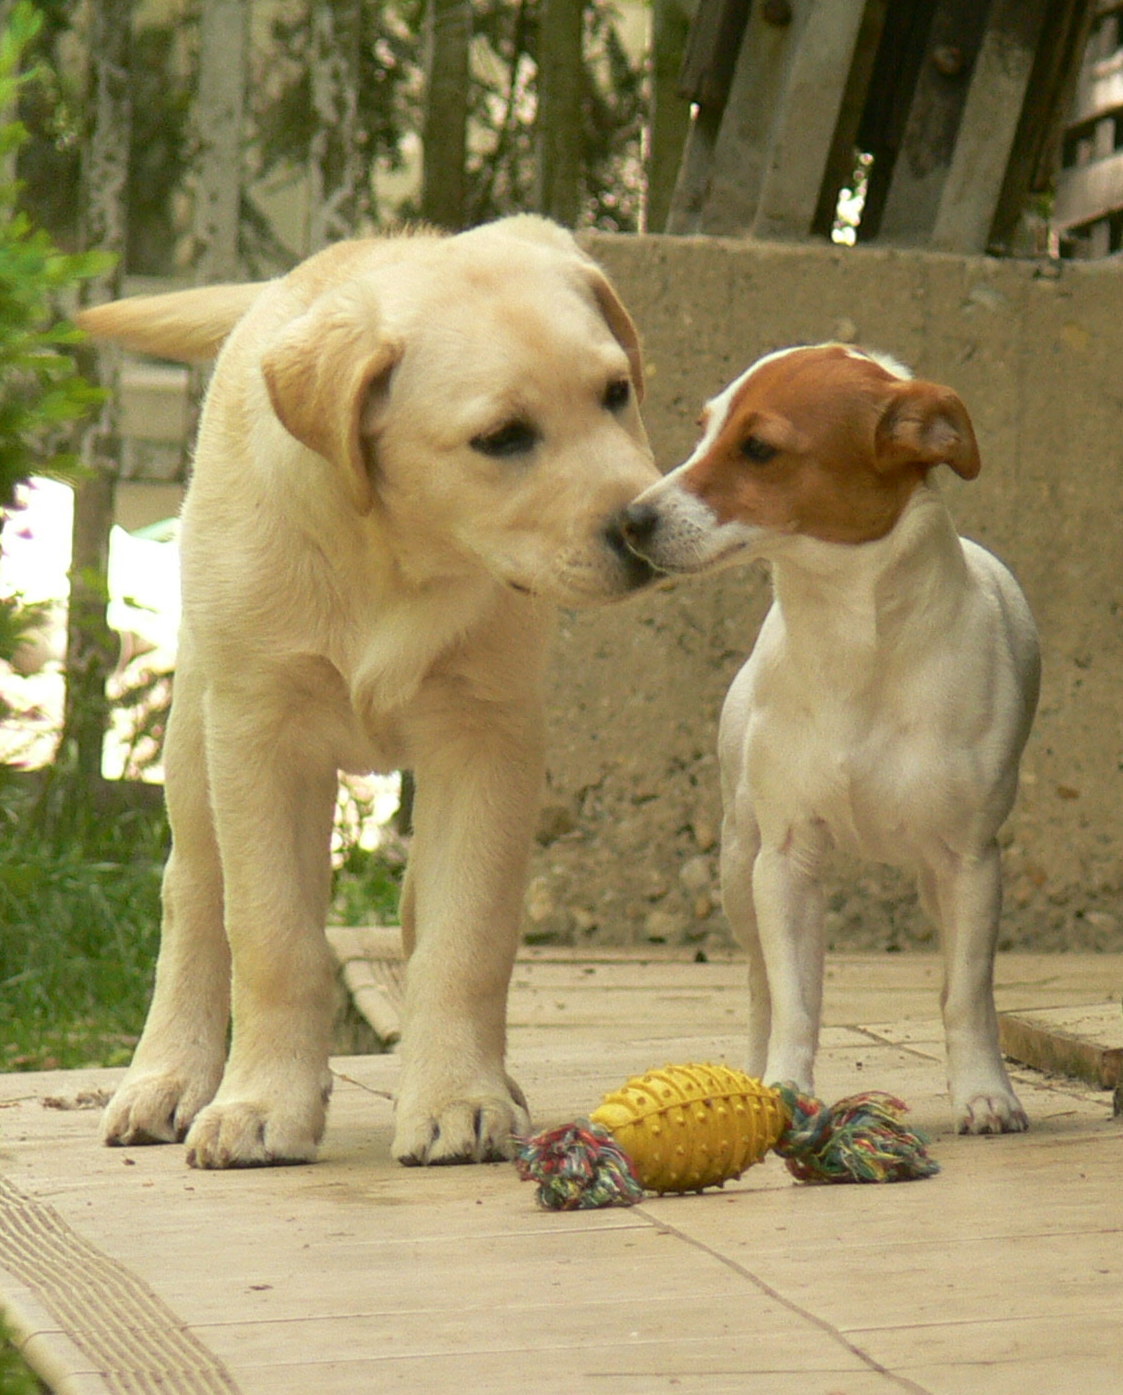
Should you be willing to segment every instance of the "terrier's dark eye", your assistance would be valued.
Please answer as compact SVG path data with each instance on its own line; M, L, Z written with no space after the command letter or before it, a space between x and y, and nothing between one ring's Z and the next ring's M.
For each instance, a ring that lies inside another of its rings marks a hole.
M607 410L615 412L621 410L628 404L631 394L631 386L628 379L623 378L614 381L606 388L603 400L603 405Z
M470 443L473 449L482 454L497 458L510 457L527 453L537 444L538 438L537 432L526 422L512 421L493 431L473 437Z
M741 453L749 460L757 464L768 463L778 452L778 448L759 437L751 434L741 444Z

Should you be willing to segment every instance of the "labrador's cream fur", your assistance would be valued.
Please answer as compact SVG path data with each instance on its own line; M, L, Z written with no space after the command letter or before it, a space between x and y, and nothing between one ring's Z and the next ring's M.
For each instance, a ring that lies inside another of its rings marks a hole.
M542 677L554 606L590 604L627 593L652 574L625 546L612 519L657 477L638 413L643 371L634 327L607 280L560 227L526 215L450 237L426 232L334 245L277 281L121 301L84 313L92 334L175 359L219 357L200 425L195 468L183 515L183 628L165 761L173 846L164 877L164 920L154 999L132 1066L105 1113L104 1139L117 1144L187 1140L189 1162L207 1168L310 1160L325 1126L333 971L325 941L332 813L339 771L416 770L415 833L401 911L409 967L393 1155L412 1164L496 1159L528 1122L524 1097L504 1071L506 994L517 941L528 848L543 771Z

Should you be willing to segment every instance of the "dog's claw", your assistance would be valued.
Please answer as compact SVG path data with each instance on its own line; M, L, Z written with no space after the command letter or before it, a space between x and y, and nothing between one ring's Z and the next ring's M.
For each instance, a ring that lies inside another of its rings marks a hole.
M187 1137L187 1161L190 1166L204 1170L301 1164L313 1161L324 1129L324 1112L322 1107L310 1117L284 1116L255 1103L233 1101L210 1106L199 1115Z
M438 1166L505 1161L513 1157L515 1137L529 1131L529 1116L520 1090L515 1085L509 1096L490 1096L451 1101L432 1112L400 1113L392 1152L396 1160L406 1166Z
M184 1073L169 1071L140 1074L123 1082L106 1107L101 1124L101 1139L107 1146L144 1146L182 1142L196 1115L214 1093L218 1077L203 1076L201 1081Z
M1022 1132L1028 1129L1028 1117L1015 1096L981 1094L972 1097L957 1110L957 1129L961 1135L990 1135Z

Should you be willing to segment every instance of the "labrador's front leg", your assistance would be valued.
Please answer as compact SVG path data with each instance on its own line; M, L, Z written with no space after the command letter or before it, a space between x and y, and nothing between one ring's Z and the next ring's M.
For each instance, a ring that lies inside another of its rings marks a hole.
M504 1070L507 994L517 943L530 842L543 773L541 722L536 709L490 705L487 712L462 703L435 707L418 720L416 750L417 797L414 809L415 832L402 923L410 955L401 1051L402 1067L392 1154L406 1165L482 1162L511 1156L513 1135L525 1133L529 1123L524 1096Z
M243 693L235 700L211 693L208 709L208 767L225 883L225 919L232 960L232 1039L226 1069L214 1101L199 1114L187 1136L188 1162L200 1168L220 1168L311 1161L323 1132L330 1081L328 1062L333 1006L333 970L324 930L330 887L330 831L337 783L334 761L307 732L311 728L273 692L256 702Z

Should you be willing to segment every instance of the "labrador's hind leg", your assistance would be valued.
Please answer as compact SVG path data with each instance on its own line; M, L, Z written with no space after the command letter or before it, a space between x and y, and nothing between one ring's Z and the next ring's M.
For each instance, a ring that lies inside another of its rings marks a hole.
M188 664L179 671L164 753L167 804L173 842L163 879L163 920L154 994L145 1026L131 1065L103 1115L102 1139L113 1146L181 1141L197 1114L213 1096L222 1074L229 1014L230 957L223 924L223 879L210 806L204 761L201 696Z

